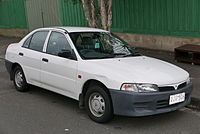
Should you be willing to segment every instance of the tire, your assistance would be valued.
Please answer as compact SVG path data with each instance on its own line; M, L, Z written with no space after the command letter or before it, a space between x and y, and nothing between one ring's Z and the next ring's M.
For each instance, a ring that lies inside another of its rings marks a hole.
M113 117L113 110L112 103L111 99L109 95L104 89L104 87L98 85L94 85L90 87L89 86L87 93L86 91L85 100L85 106L88 116L94 121L100 123L104 123L110 121Z
M14 68L13 73L13 79L14 77L13 82L15 87L17 91L22 92L24 92L28 91L29 87L29 85L26 81L26 79L22 69L20 69L22 68L18 66Z

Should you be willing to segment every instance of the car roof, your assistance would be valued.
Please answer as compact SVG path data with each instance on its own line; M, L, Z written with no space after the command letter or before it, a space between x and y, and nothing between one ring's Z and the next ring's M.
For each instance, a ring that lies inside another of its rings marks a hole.
M83 27L68 27L64 26L60 27L56 26L57 27L52 27L42 28L36 29L39 30L48 30L57 29L61 29L67 31L68 33L75 32L108 32L108 31L100 29L95 28Z

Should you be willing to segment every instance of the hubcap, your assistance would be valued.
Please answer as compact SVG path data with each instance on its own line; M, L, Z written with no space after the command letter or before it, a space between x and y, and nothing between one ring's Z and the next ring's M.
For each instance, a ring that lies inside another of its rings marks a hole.
M92 114L97 117L100 117L104 114L105 110L105 102L103 97L98 93L93 93L89 98L89 108Z
M23 77L22 72L18 71L15 73L15 82L18 88L19 86L19 88L22 87L23 81Z

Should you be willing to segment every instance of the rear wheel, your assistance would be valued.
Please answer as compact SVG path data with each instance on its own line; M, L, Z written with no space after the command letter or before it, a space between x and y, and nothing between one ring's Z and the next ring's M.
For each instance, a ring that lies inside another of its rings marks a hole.
M22 69L20 68L22 67L17 66L16 68L15 66L13 73L14 71L13 76L14 74L14 80L13 80L15 87L17 91L24 92L28 90L29 86L27 82L26 81L25 76Z
M95 85L96 86L91 86L86 93L85 100L85 104L87 112L89 117L96 122L102 123L107 122L112 119L113 115L113 112L111 99L109 95L105 90L104 88L98 85L97 86Z

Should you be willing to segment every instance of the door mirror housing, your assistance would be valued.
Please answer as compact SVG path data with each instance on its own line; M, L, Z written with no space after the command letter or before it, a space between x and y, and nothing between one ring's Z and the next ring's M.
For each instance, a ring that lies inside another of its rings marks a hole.
M58 54L58 56L65 58L72 58L72 52L69 50L61 50Z

